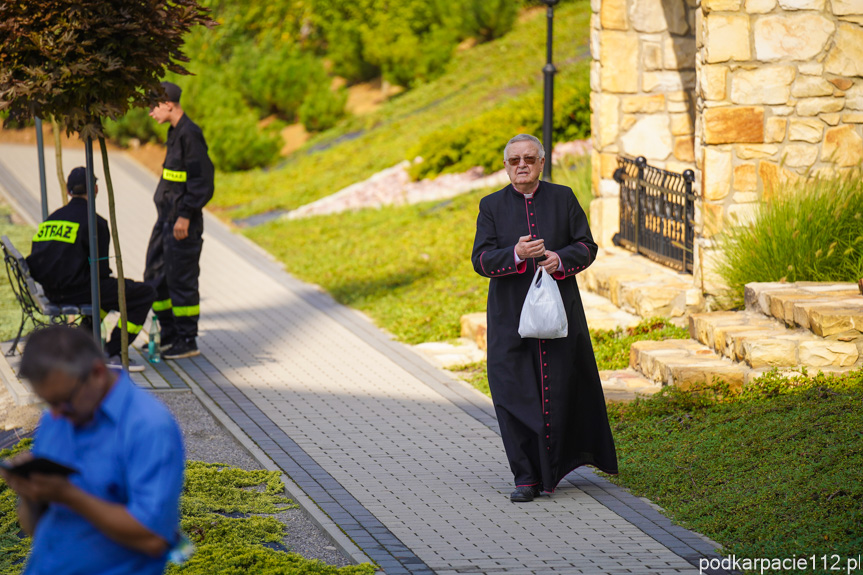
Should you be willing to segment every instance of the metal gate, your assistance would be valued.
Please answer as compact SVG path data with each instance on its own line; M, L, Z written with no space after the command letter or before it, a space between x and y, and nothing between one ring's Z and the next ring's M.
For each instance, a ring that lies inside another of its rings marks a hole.
M680 174L649 166L645 157L632 158L618 155L618 167L613 177L620 185L620 230L615 243L644 255L669 267L692 274L692 262L694 231L694 207L695 197L692 191L694 172L688 169Z

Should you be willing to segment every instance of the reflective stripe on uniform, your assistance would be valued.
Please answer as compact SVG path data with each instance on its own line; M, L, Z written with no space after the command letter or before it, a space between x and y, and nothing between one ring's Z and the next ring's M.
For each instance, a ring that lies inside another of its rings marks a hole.
M176 171L167 169L163 169L162 178L169 181L176 182L187 182L187 173L184 171Z
M127 333L131 335L140 333L143 327L142 325L138 325L131 322L127 320Z
M51 241L58 241L66 243L74 244L76 240L78 231L80 224L76 222L53 220L49 220L40 224L36 234L33 238L32 242Z
M154 312L166 311L172 308L172 301L173 300L169 299L164 300L154 301L152 305L152 308Z
M173 307L173 315L176 317L184 317L195 316L200 315L200 305L195 305L193 306L179 306Z

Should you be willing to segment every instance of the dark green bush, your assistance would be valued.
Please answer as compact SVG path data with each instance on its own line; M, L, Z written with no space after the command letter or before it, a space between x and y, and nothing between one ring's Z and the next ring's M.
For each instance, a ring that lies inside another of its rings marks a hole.
M430 178L442 173L460 172L479 165L487 171L495 171L502 168L502 153L506 142L517 133L528 133L541 137L543 108L542 95L536 93L514 99L506 105L493 109L454 129L439 130L422 139L416 147L409 152L409 158L420 156L424 159L410 168L411 176L416 179ZM560 78L557 82L553 124L555 142L566 141L587 137L590 132L589 80L587 65L581 65L571 74Z
M294 121L302 103L310 91L320 86L329 86L330 80L320 60L310 53L300 51L295 46L268 42L257 44L248 42L235 48L232 58L228 65L232 86L241 93L248 103L259 110L261 116L276 114L287 121Z
M856 170L843 176L802 181L798 185L787 186L768 202L760 205L752 221L728 229L719 239L721 250L721 262L717 270L730 289L729 305L742 305L745 284L751 282L787 281L817 281L854 282L863 277L863 183L860 172Z
M521 7L520 3L509 0L469 0L460 2L462 19L462 29L465 36L474 37L482 41L489 41L499 38L511 30Z
M347 91L343 89L334 92L325 85L318 85L313 87L306 97L299 110L300 120L308 131L312 132L326 130L335 125L345 114L345 106L347 99Z

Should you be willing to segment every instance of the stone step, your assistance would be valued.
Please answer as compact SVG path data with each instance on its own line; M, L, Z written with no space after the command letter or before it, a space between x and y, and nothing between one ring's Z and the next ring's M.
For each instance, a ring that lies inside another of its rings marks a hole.
M754 311L737 312L718 312L693 314L689 318L690 336L718 354L732 360L745 363L752 368L793 367L825 368L830 367L843 368L860 365L863 358L863 338L858 341L841 341L820 337L805 329L799 328L787 328L784 323Z
M613 247L605 247L600 249L595 262L577 276L580 289L598 294L608 299L616 306L627 312L643 318L658 316L683 319L685 315L703 310L705 302L701 290L693 285L692 275L679 273L629 251Z
M651 395L661 390L662 385L645 377L633 369L629 368L624 370L604 370L599 372L603 390L607 397L616 394L620 395L626 394L632 397L639 395Z
M799 282L789 284L772 282L773 283L750 283L745 286L745 303L747 311L755 312L779 320L789 327L797 327L808 330L820 337L843 342L863 342L863 297L858 286L853 283ZM863 343L857 347L863 354Z
M734 389L740 389L748 380L748 375L753 369L743 364L737 363L718 355L705 345L691 340L640 341L632 344L630 356L630 367L644 375L648 379L663 385L674 385L686 390L696 384L713 383L715 379L725 381Z
M460 319L461 329L461 337L473 341L480 350L487 350L487 314L483 312L462 315Z

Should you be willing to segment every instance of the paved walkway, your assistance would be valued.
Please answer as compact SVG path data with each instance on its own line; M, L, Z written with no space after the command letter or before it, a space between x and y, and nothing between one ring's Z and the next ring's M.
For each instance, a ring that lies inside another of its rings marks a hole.
M239 426L366 555L390 575L405 573L658 573L695 573L698 559L712 553L713 546L695 534L673 525L648 504L584 468L569 475L555 494L528 505L513 505L507 497L513 486L489 399L428 363L410 348L393 341L358 313L339 305L315 287L296 280L264 253L208 215L202 261L202 358L167 363L162 367L205 394ZM127 276L141 278L145 248L155 216L151 198L156 179L124 156L116 153L111 157ZM0 144L0 187L24 209L38 216L38 172L34 148ZM63 163L67 169L83 163L83 153L68 150ZM51 209L60 202L56 179L48 177ZM98 210L107 216L104 179L98 167L101 191ZM47 150L48 174L54 174L51 149Z

